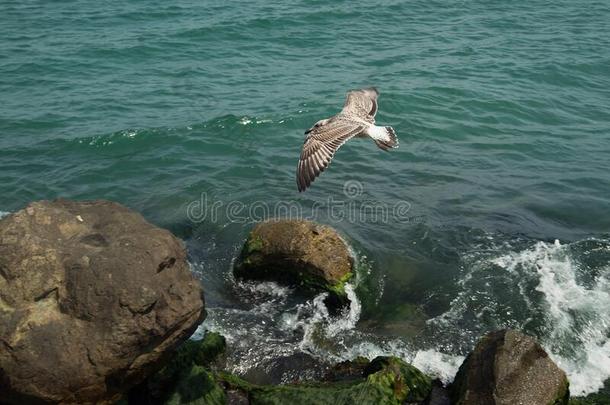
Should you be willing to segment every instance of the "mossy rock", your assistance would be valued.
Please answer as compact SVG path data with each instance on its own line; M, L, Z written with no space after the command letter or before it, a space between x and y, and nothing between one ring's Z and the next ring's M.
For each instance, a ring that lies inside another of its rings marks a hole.
M181 345L173 354L170 361L160 370L146 379L143 383L131 390L128 394L128 402L132 404L153 403L191 403L189 398L199 398L203 397L217 399L219 398L212 374L208 371L217 360L224 354L226 347L225 338L216 332L207 332L202 340L190 340ZM199 387L190 387L190 381L198 380ZM210 397L205 397L211 389ZM204 402L213 404L217 402ZM203 402L191 402L195 403L205 403ZM180 400L185 402L175 402Z
M219 373L217 378L227 389L240 390L248 396L251 405L310 404L327 404L331 405L356 404L402 404L406 402L420 402L427 398L431 389L431 380L417 369L395 357L378 357L369 364L370 368L363 378L351 381L320 383L312 383L293 385L263 386L251 384L233 375L225 373Z
M411 402L419 403L429 396L431 389L431 380L416 368L395 357L379 357L370 362L363 358L357 358L351 363L359 369L359 375L346 381L324 382L281 385L258 385L250 383L234 375L224 372L213 372L201 364L211 364L218 354L203 347L224 348L224 341L220 344L219 335L208 334L204 340L190 344L180 349L175 357L167 366L141 387L147 394L158 392L155 396L131 393L128 404L208 404L212 405L229 403L236 398L238 402L253 405L290 404L322 404L337 405L363 403L396 405ZM211 353L212 357L202 356L203 352ZM159 394L159 383L165 387Z
M370 363L369 359L359 356L351 360L347 360L339 363L331 367L327 372L324 378L325 381L350 381L362 379L365 375L365 370Z
M224 390L216 381L213 374L200 366L194 365L189 369L180 374L175 388L165 403L168 405L183 405L187 404L198 405L223 405L226 403Z
M348 303L344 284L353 276L354 260L347 244L341 236L331 227L304 220L274 220L257 224L249 235L234 268L235 276L242 279L269 280L299 287L303 290L329 293L328 303L335 308Z

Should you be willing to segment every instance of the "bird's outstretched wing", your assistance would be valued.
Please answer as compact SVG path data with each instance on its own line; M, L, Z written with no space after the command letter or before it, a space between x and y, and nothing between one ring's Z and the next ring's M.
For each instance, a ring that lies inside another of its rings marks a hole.
M310 131L304 143L298 165L296 179L299 192L304 191L315 179L320 173L326 169L338 148L348 140L362 132L365 127L363 124L349 120L335 118L330 120L323 125L313 127Z
M374 118L377 111L377 100L379 93L375 87L368 88L359 90L355 90L348 92L344 106L341 113L347 115L355 116L373 124L375 122Z

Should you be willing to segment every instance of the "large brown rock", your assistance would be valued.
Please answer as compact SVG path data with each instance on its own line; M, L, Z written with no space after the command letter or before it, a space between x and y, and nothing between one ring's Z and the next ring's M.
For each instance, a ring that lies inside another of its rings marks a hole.
M340 235L331 227L304 220L273 220L257 224L250 233L241 254L236 263L234 273L238 278L272 280L302 287L314 291L326 291L330 293L331 303L340 304L347 302L346 293L344 288L345 282L353 275L354 260L346 243Z
M38 403L101 403L114 401L127 389L155 370L173 348L189 337L205 316L202 290L198 281L190 273L183 244L169 232L151 225L140 215L118 204L106 201L76 202L59 200L35 202L24 209L0 220L0 401L17 404Z
M567 404L569 396L568 381L564 372L549 358L547 354L534 338L513 330L500 330L486 335L480 340L461 366L452 385L452 398L455 404L462 405L512 405L516 404L541 405Z

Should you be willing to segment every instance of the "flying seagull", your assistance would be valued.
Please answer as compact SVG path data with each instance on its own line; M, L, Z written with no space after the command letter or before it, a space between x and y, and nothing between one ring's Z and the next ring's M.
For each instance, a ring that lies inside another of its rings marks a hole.
M398 147L398 141L394 129L389 126L376 126L374 118L378 108L377 101L379 93L375 87L358 90L348 91L343 109L339 113L332 117L318 121L315 125L304 132L307 136L304 143L298 165L296 179L299 192L303 191L310 186L317 176L328 167L336 151L347 141L354 137L370 137L383 151Z

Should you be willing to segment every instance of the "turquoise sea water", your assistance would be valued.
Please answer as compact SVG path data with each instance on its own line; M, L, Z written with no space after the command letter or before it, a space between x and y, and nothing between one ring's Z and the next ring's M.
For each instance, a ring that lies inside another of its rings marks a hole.
M568 372L574 394L596 392L610 375L610 36L610 5L607 1L431 2L264 1L104 2L82 1L37 2L4 0L0 18L0 211L16 211L32 200L57 198L114 199L142 212L152 222L169 228L186 241L194 271L203 281L210 315L203 327L223 331L235 349L230 361L236 371L253 378L285 380L314 373L320 362L393 351L447 381L481 333L503 327L516 327L538 337L554 359ZM337 319L325 313L320 300L306 300L281 286L237 283L230 276L231 263L254 220L271 214L278 204L290 204L300 214L337 227L350 240L361 263L352 311ZM377 122L395 127L401 148L386 154L369 141L355 140L342 147L331 166L305 194L296 192L295 170L306 127L340 110L346 90L374 85L381 91ZM387 216L364 210L363 205L380 207ZM337 201L344 217L336 217Z

